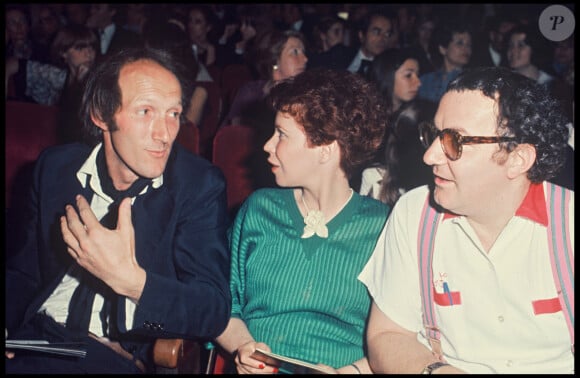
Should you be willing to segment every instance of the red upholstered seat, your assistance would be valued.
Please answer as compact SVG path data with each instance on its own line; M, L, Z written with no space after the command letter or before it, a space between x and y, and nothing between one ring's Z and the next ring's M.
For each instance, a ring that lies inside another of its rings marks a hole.
M24 102L12 101L6 101L5 126L6 145L5 166L5 193L6 207L11 207L13 194L23 195L30 178L32 167L38 156L44 148L58 144L58 132L59 108L55 106L47 106Z
M222 114L223 105L221 89L218 82L199 82L196 84L205 88L208 92L208 96L201 121L198 126L199 130L199 153L210 161L212 154L212 142L220 123Z
M176 141L189 150L195 154L200 154L200 141L199 130L197 126L190 122L185 123L181 124L179 132L177 136Z
M254 79L250 68L244 64L231 64L224 67L221 74L221 91L224 104L222 113L227 114L239 88L248 82Z
M238 125L229 125L219 129L215 136L213 143L213 151L212 162L222 170L225 176L227 184L227 193L228 207L231 211L235 211L241 204L253 191L252 181L249 177L249 170L247 165L247 161L253 150L253 146L254 130L250 127Z

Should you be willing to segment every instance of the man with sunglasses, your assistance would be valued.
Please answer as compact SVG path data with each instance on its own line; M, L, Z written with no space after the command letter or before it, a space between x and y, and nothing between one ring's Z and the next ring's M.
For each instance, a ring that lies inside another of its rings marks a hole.
M432 167L434 181L431 187L423 186L408 192L400 198L393 210L371 258L359 276L373 298L367 333L369 363L374 373L421 373L425 374L466 373L574 373L573 317L560 300L562 287L573 305L573 276L574 236L568 231L574 228L574 192L547 182L562 168L567 140L566 120L556 102L543 88L527 78L503 68L491 67L467 71L450 83L439 105L432 125L421 125L421 138L426 147L424 162ZM571 286L560 285L558 279L568 267L571 271ZM571 265L561 264L566 258L552 258L552 253L566 252ZM551 205L559 198L552 193L561 193L562 202L559 206ZM554 224L569 226L553 233ZM560 240L564 242L553 247L549 244Z

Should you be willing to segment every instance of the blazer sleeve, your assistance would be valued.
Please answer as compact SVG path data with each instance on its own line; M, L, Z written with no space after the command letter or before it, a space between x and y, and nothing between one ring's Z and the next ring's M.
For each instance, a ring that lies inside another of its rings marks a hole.
M134 202L134 226L136 230L136 256L139 263L147 272L145 287L134 314L133 328L130 332L157 338L176 337L213 339L224 330L229 319L231 304L229 285L230 254L227 244L227 229L229 220L227 210L225 180L221 171L202 158L197 157L192 161L188 159L178 159L173 171L177 173L164 174L164 184L141 203ZM124 310L118 312L118 323L123 333ZM124 298L118 304L124 309Z

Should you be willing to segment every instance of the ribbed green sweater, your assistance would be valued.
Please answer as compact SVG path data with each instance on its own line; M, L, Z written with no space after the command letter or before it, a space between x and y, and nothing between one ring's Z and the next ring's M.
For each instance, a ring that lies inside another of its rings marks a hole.
M322 363L337 368L351 363L363 357L364 330L370 306L370 298L366 288L357 278L370 256L390 211L388 206L372 198L360 196L356 191L344 209L328 223L329 236L326 240L315 235L307 239L300 239L304 229L304 222L293 196L293 189L262 189L253 193L241 207L230 231L230 244L232 256L231 287L233 301L232 316L243 319L255 340L268 344L273 352L315 363Z

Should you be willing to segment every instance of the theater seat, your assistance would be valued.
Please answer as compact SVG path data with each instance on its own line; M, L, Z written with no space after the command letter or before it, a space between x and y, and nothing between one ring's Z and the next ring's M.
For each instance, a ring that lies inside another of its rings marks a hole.
M248 126L234 125L228 125L219 129L216 134L213 143L213 149L212 162L222 170L225 176L227 185L227 198L230 215L234 214L242 203L253 191L253 187L252 182L249 176L249 170L247 161L253 151L254 137L254 130Z
M18 197L24 196L27 188L30 184L32 169L34 163L42 150L58 143L58 128L59 108L55 106L46 106L33 103L14 101L5 101L5 137L6 149L5 160L5 194L6 208L13 206Z
M223 102L223 114L227 114L239 88L248 82L252 81L254 79L250 68L245 64L229 64L224 67L221 74L221 91Z
M212 142L218 128L222 115L223 105L221 89L217 82L199 82L198 84L207 90L208 95L202 118L198 127L199 129L199 153L210 161L212 154Z
M182 124L176 139L176 141L193 153L199 155L200 153L200 141L199 130L197 126L192 123L188 121Z

